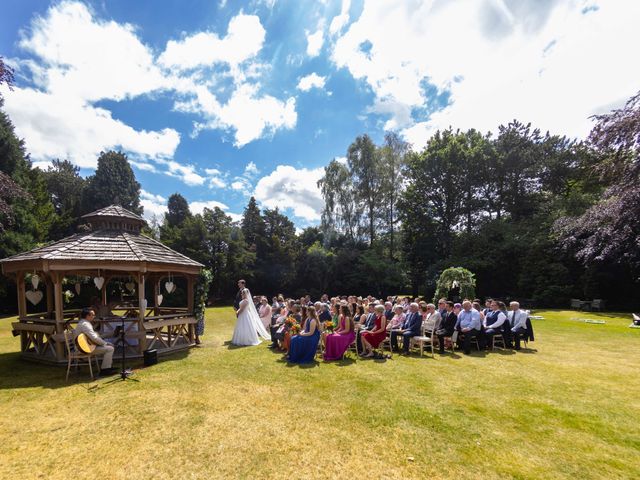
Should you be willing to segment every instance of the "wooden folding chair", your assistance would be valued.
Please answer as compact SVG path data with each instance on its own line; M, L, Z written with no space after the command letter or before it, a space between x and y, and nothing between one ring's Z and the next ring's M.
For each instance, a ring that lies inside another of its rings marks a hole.
M92 381L94 378L92 366L92 360L95 359L96 366L98 373L100 369L98 362L98 355L91 353L86 353L78 351L75 345L75 335L65 330L63 332L65 345L68 361L66 376L66 381L68 381L70 371L72 364L78 369L80 365L88 365Z

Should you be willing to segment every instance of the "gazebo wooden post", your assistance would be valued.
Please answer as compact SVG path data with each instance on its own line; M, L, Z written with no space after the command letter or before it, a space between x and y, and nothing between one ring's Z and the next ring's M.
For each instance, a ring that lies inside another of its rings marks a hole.
M160 292L159 277L157 278L153 278L154 286L154 315L157 316L159 315L158 294L159 296Z
M193 316L194 314L194 275L187 275L187 314ZM191 343L195 342L195 325L190 323L188 329L189 335L189 339Z
M46 291L47 314L50 319L55 313L54 308L55 310L54 303L54 290L52 281L50 275L46 275L45 279Z
M27 315L27 311L24 280L25 278L25 272L21 271L17 273L17 283L18 305L18 312L19 320L21 320Z
M139 316L139 334L140 332L139 341L139 352L142 354L146 348L146 330L144 326L144 322L145 318L146 308L143 308L145 299L145 277L143 273L137 273L138 289L138 294Z
M63 334L64 330L64 317L63 306L62 283L62 274L56 272L53 274L54 286L54 298L55 310L56 332L58 334ZM56 342L55 346L56 354L56 358L61 361L64 357L64 352L62 342Z

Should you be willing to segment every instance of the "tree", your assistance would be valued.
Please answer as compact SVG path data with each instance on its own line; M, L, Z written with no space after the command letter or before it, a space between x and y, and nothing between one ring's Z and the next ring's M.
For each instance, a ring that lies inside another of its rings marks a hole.
M323 232L325 244L330 244L337 232L345 235L352 242L356 241L358 234L358 228L362 211L358 202L354 184L351 180L351 173L346 165L334 158L325 169L325 175L317 182L326 205L322 211L321 227Z
M14 220L13 215L14 215L12 207L9 203L11 200L21 196L28 198L29 194L12 180L8 175L3 172L0 172L0 232L4 231L6 227L12 225Z
M174 193L169 198L167 204L167 212L165 215L166 224L170 227L178 227L182 225L187 218L191 217L191 214L187 200L179 193Z
M380 217L377 208L382 193L383 177L384 173L380 167L380 156L375 145L367 134L357 137L355 141L349 146L347 153L347 161L354 185L355 193L355 198L364 205L364 209L368 223L367 229L369 241L369 245L372 246L376 235L376 220Z
M100 153L95 174L87 178L87 185L86 192L83 202L84 206L83 211L87 212L103 208L112 204L117 204L141 216L144 210L140 204L140 185L136 180L134 173L125 154L121 152L109 151Z
M56 240L70 235L74 232L74 228L82 212L81 208L82 198L86 184L85 179L80 176L80 169L67 160L63 160L55 159L44 173L44 176L49 194L57 216L54 221L49 234L50 240Z
M383 197L385 201L385 220L388 226L389 240L389 255L392 260L395 258L395 226L399 219L397 204L402 191L403 185L402 172L404 165L406 156L409 150L409 144L401 139L395 132L390 132L385 135L385 143L381 150L381 164L380 168L382 177L382 185Z
M265 228L264 221L260 213L260 210L254 197L252 196L246 208L245 208L241 222L241 226L244 238L248 245L255 250L263 237Z
M588 209L583 215L575 217L565 217L558 220L555 229L565 247L573 251L576 257L586 266L608 265L615 264L628 266L637 276L640 271L640 191L640 91L635 96L629 99L623 108L595 117L597 122L589 137L590 143L601 159L595 169L600 175L601 180L611 182L601 200Z

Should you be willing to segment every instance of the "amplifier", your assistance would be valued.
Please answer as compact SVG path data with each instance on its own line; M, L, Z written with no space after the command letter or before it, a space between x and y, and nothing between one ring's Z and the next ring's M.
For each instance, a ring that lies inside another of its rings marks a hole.
M146 350L143 352L144 360L144 366L148 367L154 365L158 363L158 358L157 351L156 349L152 349L150 350Z

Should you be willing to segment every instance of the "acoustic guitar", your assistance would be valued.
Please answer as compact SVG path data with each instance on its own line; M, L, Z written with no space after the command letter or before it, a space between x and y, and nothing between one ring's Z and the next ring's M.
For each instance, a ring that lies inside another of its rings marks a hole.
M89 337L85 333L80 333L76 338L75 342L78 349L83 353L88 354L92 353L96 349L96 345L90 341Z

